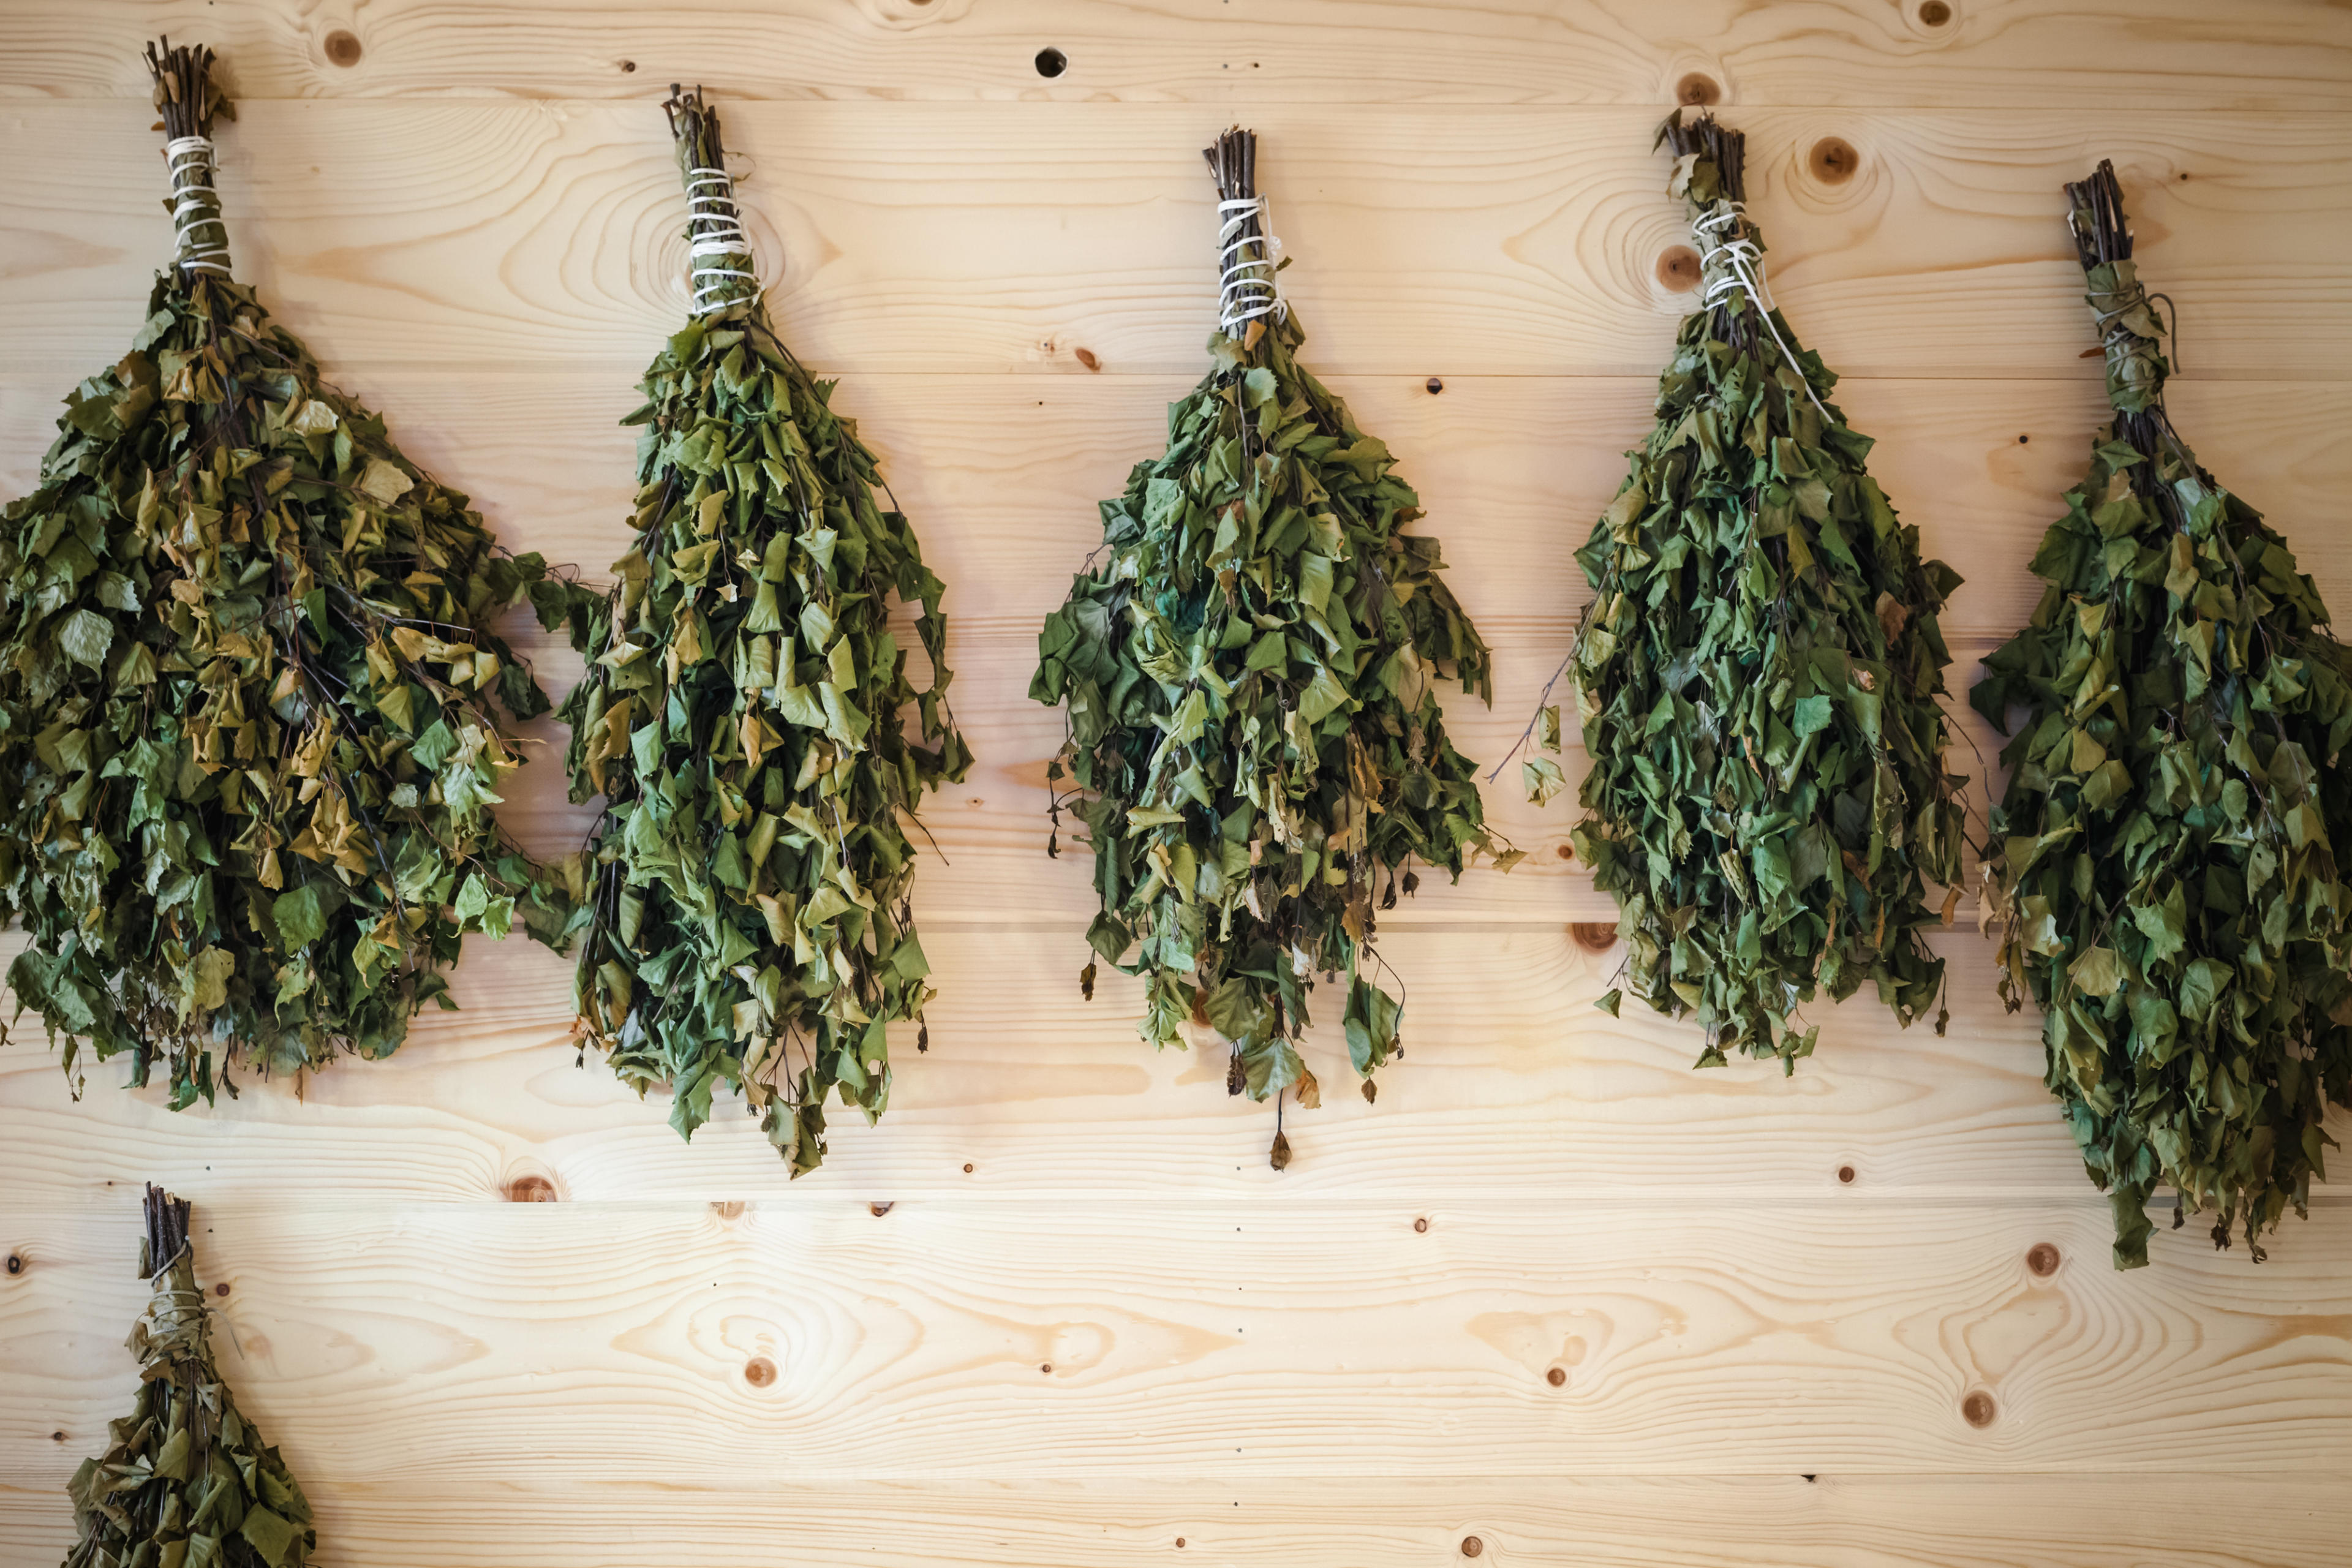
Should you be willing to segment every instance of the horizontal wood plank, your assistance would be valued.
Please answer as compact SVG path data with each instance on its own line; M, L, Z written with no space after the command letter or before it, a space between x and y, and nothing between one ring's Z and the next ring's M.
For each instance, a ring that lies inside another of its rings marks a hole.
M1807 1010L1824 1026L1819 1051L1790 1079L1769 1062L1694 1073L1697 1033L1629 1001L1615 1020L1591 1007L1622 958L1605 931L1507 927L1396 931L1380 947L1403 990L1405 1058L1382 1070L1377 1105L1358 1095L1326 989L1304 1056L1325 1087L1320 1110L1286 1111L1294 1163L1278 1173L1266 1163L1276 1111L1224 1093L1224 1052L1211 1037L1157 1055L1135 1037L1139 984L1108 970L1087 1003L1076 979L1087 956L1077 922L1035 924L1005 913L982 922L923 922L940 998L929 1009L930 1049L895 1030L893 1105L877 1127L837 1111L822 1170L788 1186L793 1197L1033 1201L1057 1194L1190 1203L1196 1197L1373 1196L1405 1201L1581 1203L1662 1194L1843 1202L1854 1194L2035 1202L2105 1217L2046 1088L2038 1016L2005 1014L1992 988L1991 947L1965 928L1936 938L1951 973L1949 1033L1895 1029L1872 996ZM667 1125L667 1098L638 1099L571 1043L570 964L522 941L472 941L451 979L460 1011L427 1013L399 1053L383 1062L345 1061L294 1082L251 1083L215 1108L168 1112L157 1089L128 1092L123 1062L91 1068L79 1104L31 1019L0 1055L0 1194L43 1207L85 1206L150 1178L236 1204L488 1200L541 1181L572 1200L734 1199L786 1192L787 1172L739 1102L724 1098L689 1146ZM2278 1247L2309 1256L2324 1240L2290 1221Z
M2233 0L2225 9L2194 0L2011 0L1951 6L1934 23L1915 0L1815 0L1802 6L1759 6L1731 0L1423 0L1418 4L1275 0L1234 9L1213 0L1034 0L1013 5L951 0L793 0L754 6L712 0L648 8L610 1L494 0L460 5L406 0L319 10L257 0L212 0L200 14L203 37L223 52L235 90L249 98L375 96L649 99L671 79L705 80L731 97L1177 100L1223 105L1308 102L1667 103L1695 73L1735 103L2285 110L2352 107L2352 25L2338 9L2280 0ZM0 95L147 97L137 53L157 26L190 23L140 0L101 0L57 11L18 7L0 16ZM1042 76L1035 57L1049 47L1064 56L1059 76Z
M2122 173L2147 279L2180 302L2190 363L2201 376L2344 380L2352 359L2352 119L2067 110L1748 110L1750 207L1769 238L1772 289L1798 331L1844 374L2095 378L2061 186L2111 156ZM1082 374L1077 349L1110 370L1195 374L1213 306L1212 193L1196 155L1219 117L1180 106L794 103L730 105L728 140L748 174L740 189L788 340L817 367ZM636 368L683 315L683 205L663 118L651 104L262 101L218 137L231 250L286 322L340 366ZM1314 335L1310 362L1330 372L1654 374L1686 296L1660 280L1661 255L1687 240L1645 109L1266 109L1260 177L1292 258L1285 283ZM11 258L0 323L16 362L83 372L95 346L127 341L168 244L158 138L128 105L79 101L0 108L17 162L0 195L0 247ZM1808 151L1832 135L1858 153L1859 170L1833 184L1813 174Z
M357 1568L675 1568L684 1542L708 1568L1087 1568L1150 1563L1181 1568L1288 1568L1327 1563L1354 1568L1424 1568L1462 1560L1464 1542L1475 1538L1481 1563L1520 1568L2338 1568L2352 1507L2323 1482L2245 1476L2201 1489L2143 1475L1886 1477L1830 1474L1656 1479L1447 1477L1436 1486L1343 1477L1300 1481L1249 1476L1164 1481L767 1480L747 1491L613 1483L568 1485L552 1459L507 1481L373 1485L320 1499L320 1561ZM0 1485L0 1555L47 1568L74 1540L61 1483Z
M1155 1204L814 1201L744 1204L202 1205L196 1219L204 1284L228 1283L215 1342L241 1403L316 1494L478 1478L558 1454L565 1479L748 1489L777 1477L1482 1476L2119 1471L2154 1453L2200 1475L2335 1475L2341 1405L2352 1394L2352 1291L2337 1261L2352 1238L2352 1206L2324 1207L2262 1267L2191 1232L2161 1234L2146 1272L2108 1268L2106 1215L2074 1205L1522 1203L1437 1208L1391 1201ZM0 1475L57 1477L127 1401L135 1373L119 1341L147 1295L131 1272L136 1212L128 1192L102 1211L0 1210L23 1269L0 1290ZM2044 1276L2028 1259L2045 1244L2060 1261Z

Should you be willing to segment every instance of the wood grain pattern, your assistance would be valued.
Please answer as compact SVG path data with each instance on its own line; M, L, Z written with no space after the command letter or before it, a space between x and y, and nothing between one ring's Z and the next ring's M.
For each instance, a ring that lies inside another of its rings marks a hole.
M1769 239L1773 291L1801 334L1843 374L2091 378L2080 274L2063 229L2061 184L2110 156L2122 173L2149 277L2177 298L2200 376L2343 380L2352 358L2352 118L2147 112L1758 110L1738 115L1750 137L1750 204ZM1213 300L1212 203L1196 153L1220 117L1182 106L793 103L730 106L728 143L749 172L741 189L790 342L815 367L1081 374L1080 346L1109 371L1197 374ZM218 138L232 251L284 321L337 366L638 368L684 311L682 205L662 120L652 104L261 101ZM1252 117L1266 149L1261 166L1318 367L1334 373L1656 374L1672 318L1689 302L1657 279L1659 253L1685 240L1652 147L1655 109L1270 107ZM12 259L0 327L18 360L86 374L84 345L126 338L168 243L155 136L119 102L74 101L2 110L19 163L0 195L0 241ZM1832 132L1859 151L1860 172L1832 184L1811 173L1806 150Z
M2332 1438L2352 1389L2352 1296L2338 1261L2352 1240L2352 1207L2326 1206L2261 1268L2189 1232L2165 1235L2156 1268L2123 1277L2105 1267L2106 1215L2074 1205L1580 1202L1433 1208L1388 1201L900 1202L890 1207L796 1194L730 1211L706 1204L211 1206L200 1215L205 1280L230 1283L215 1342L241 1403L317 1492L475 1479L523 1456L561 1456L564 1480L751 1489L772 1477L1154 1478L1171 1474L1349 1477L1374 1452L1390 1476L2117 1471L2157 1449L2198 1474L2336 1474ZM100 1211L10 1216L24 1270L0 1297L0 1371L15 1392L0 1430L18 1470L63 1477L71 1451L123 1402L133 1370L104 1352L146 1295L126 1266L127 1195ZM2026 1261L2037 1243L2063 1257L2046 1278ZM1994 1404L1983 1426L1962 1415L1973 1394Z
M362 6L295 6L265 0L212 0L200 14L207 38L227 57L236 90L249 98L343 96L646 98L674 79L706 81L729 98L1176 100L1207 103L1670 103L1685 76L1705 74L1730 103L2285 110L2352 107L2352 23L2338 9L2284 0L2233 0L2225 9L2195 0L1969 0L1933 25L1915 0L1813 0L1800 7L1701 0L1478 0L1475 3L1278 0L1235 8L1213 0L785 0L761 5L709 0L650 8L607 0L550 5L525 0L373 0ZM132 59L153 28L179 18L146 0L103 0L46 12L27 5L0 16L0 94L145 98L148 87ZM1046 46L1065 54L1063 75L1042 78L1034 58Z
M751 1491L605 1485L606 1517L553 1479L362 1489L319 1500L322 1526L343 1568L509 1568L559 1561L568 1568L674 1568L681 1541L709 1568L768 1568L786 1542L794 1563L834 1568L1082 1568L1148 1563L1181 1568L1286 1568L1318 1560L1363 1568L1422 1568L1462 1560L1463 1542L1475 1537L1484 1563L1586 1568L2338 1568L2352 1507L2324 1482L2241 1477L2210 1489L2148 1475L1885 1477L1811 1473L1751 1478L1451 1477L1434 1487L1329 1477L1307 1484L1246 1475L1192 1481L770 1481ZM47 1564L71 1545L71 1531L46 1489L0 1487L0 1554Z
M469 943L454 994L400 1050L177 1115L100 1067L78 1104L29 1019L0 1050L1 1565L54 1563L71 1534L60 1486L129 1396L133 1193L155 1178L194 1198L226 1370L320 1504L325 1568L635 1568L655 1563L1295 1565L1663 1568L2336 1568L2352 1525L2352 1187L2325 1188L2263 1264L2160 1228L2147 1271L2108 1269L2108 1216L2043 1086L2038 1020L2001 1011L1969 913L1933 942L1951 965L1949 1033L1895 1030L1870 999L1824 1009L1822 1048L1792 1079L1748 1063L1701 1075L1688 1026L1591 1007L1617 964L1609 903L1560 852L1574 812L1490 788L1490 813L1530 861L1425 887L1381 923L1406 999L1405 1055L1364 1104L1328 1018L1307 1043L1326 1103L1285 1116L1295 1162L1268 1167L1273 1110L1226 1097L1217 1044L1155 1054L1134 1037L1139 987L1115 973L1083 1000L1084 851L1046 858L1044 771L1060 721L1025 698L1036 626L1203 359L1213 219L1193 150L1229 119L1255 124L1312 363L1396 451L1497 661L1496 705L1449 704L1464 748L1498 761L1563 653L1586 591L1570 556L1622 477L1682 310L1658 263L1682 235L1650 133L1687 80L1748 131L1777 300L1829 363L1897 509L1967 579L1946 616L1957 694L2039 594L2024 565L2105 407L2057 187L2107 155L2122 169L2148 277L2181 307L2175 413L2207 464L2284 529L2339 611L2352 605L2352 10L2291 0L208 0L26 1L0 13L0 496L29 487L64 392L128 341L169 236L139 45L201 28L246 110L218 139L239 271L425 466L476 497L504 542L603 574L628 506L635 377L683 313L681 202L656 101L671 79L719 93L784 334L841 388L948 584L956 707L978 764L932 804L917 906L939 986L927 1054L894 1036L895 1103L879 1127L837 1120L824 1167L796 1183L732 1103L689 1144L570 1042L569 963L520 942ZM570 848L582 830L546 726L500 816L540 852ZM579 667L518 616L517 637L559 691ZM1999 737L1963 711L1958 767L1982 774Z

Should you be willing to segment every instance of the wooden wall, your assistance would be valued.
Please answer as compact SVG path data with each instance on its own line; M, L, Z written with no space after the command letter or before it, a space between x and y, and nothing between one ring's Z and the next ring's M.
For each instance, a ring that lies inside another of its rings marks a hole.
M1796 1079L1748 1065L1697 1077L1690 1030L1590 1007L1614 966L1605 904L1562 858L1570 812L1492 799L1529 863L1428 888L1386 926L1411 1047L1374 1109L1348 1092L1289 1121L1297 1163L1268 1169L1269 1110L1226 1099L1215 1053L1153 1055L1132 1038L1135 986L1079 999L1087 872L1045 857L1044 769L1060 724L1024 699L1035 625L1097 534L1093 505L1163 437L1163 405L1199 374L1213 305L1211 193L1195 150L1229 120L1253 124L1313 361L1401 455L1501 668L1496 711L1451 705L1466 749L1498 758L1563 650L1584 590L1569 555L1615 485L1686 295L1659 272L1680 234L1651 129L1678 92L1712 90L1747 132L1779 300L1833 366L1896 505L1969 579L1948 618L1962 681L2036 596L2023 566L2104 406L2058 185L2115 158L2153 281L2179 301L2185 367L2173 406L2206 461L2282 524L2339 609L2352 614L2352 12L2290 0L780 0L658 5L608 0L6 0L0 35L0 494L30 486L61 394L126 343L169 238L139 44L158 30L215 44L243 112L218 138L238 270L442 479L473 492L506 541L599 571L623 546L635 374L683 314L681 200L657 99L678 78L719 95L782 329L858 416L946 579L973 777L936 804L918 904L943 994L882 1126L841 1125L825 1168L793 1185L740 1110L686 1144L568 1042L567 968L519 941L469 949L457 995L400 1053L178 1116L101 1070L76 1105L34 1028L0 1059L0 1559L53 1563L71 1536L61 1484L131 1394L135 1192L152 1177L194 1199L226 1370L320 1504L324 1565L1070 1564L2343 1564L2352 1554L2352 1187L2331 1188L2262 1265L2162 1232L2147 1271L2110 1271L2107 1218L2042 1088L2036 1024L1999 1009L1988 943L1953 930L1950 1035L1897 1032L1874 1005L1839 1008ZM551 762L526 769L505 815L546 851L582 829ZM1326 1036L1312 1060L1338 1086L1345 1056Z

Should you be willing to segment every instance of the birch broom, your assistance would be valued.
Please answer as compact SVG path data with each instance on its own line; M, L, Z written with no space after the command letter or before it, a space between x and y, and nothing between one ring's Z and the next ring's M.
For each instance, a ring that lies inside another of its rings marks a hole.
M2305 1214L2312 1180L2323 1177L2328 1107L2352 1105L2352 898L2341 858L2352 846L2352 655L2326 630L2327 610L2281 535L2200 466L2166 413L2164 330L2137 268L2116 173L2104 161L2089 179L2069 186L2070 221L2101 339L2114 419L2095 435L2088 470L2032 563L2048 585L2030 624L1990 657L1971 701L2005 733L2012 710L2025 714L2001 761L2013 771L1995 819L1990 874L2002 926L2000 993L2013 1010L2029 997L2044 1011L2047 1074L2093 1179L2113 1204L2117 1268L2145 1265L2155 1189L2172 1186L2176 1227L2189 1211L2214 1210L2217 1247L2242 1230L2253 1258L2287 1208Z
M1822 990L1841 1000L1869 983L1904 1026L1937 1003L1944 970L1919 933L1938 917L1925 901L1927 881L1947 885L1947 922L1962 880L1963 811L1945 765L1944 668L1950 662L1937 616L1959 578L1940 562L1921 559L1916 528L1902 525L1864 464L1872 446L1826 397L1836 379L1766 300L1760 233L1744 210L1744 137L1706 116L1686 124L1678 110L1659 136L1676 156L1669 193L1683 198L1704 260L1705 307L1685 321L1659 388L1656 426L1578 559L1593 591L1570 658L1590 763L1572 842L1600 887L1618 898L1629 989L1660 1014L1694 1017L1706 1034L1697 1066L1722 1065L1734 1051L1793 1066L1818 1040L1796 1011ZM1565 785L1559 763L1538 755L1524 768L1530 795L1545 800ZM1538 714L1548 749L1559 744L1557 709ZM1612 988L1600 1001L1613 1015L1623 993Z
M61 1568L299 1568L317 1544L310 1504L278 1453L240 1413L215 1363L203 1293L195 1279L189 1205L152 1185L147 1188L141 1275L154 1281L151 1301L127 1343L142 1363L139 1391L131 1415L110 1422L110 1443L102 1458L84 1460L69 1484L79 1536Z
M1155 1045L1180 1044L1188 1020L1213 1027L1230 1048L1229 1091L1318 1104L1320 1087L1298 1052L1316 975L1343 985L1345 1038L1368 1100L1375 1070L1400 1050L1401 1002L1372 977L1377 912L1416 887L1415 858L1459 872L1478 851L1516 863L1487 834L1473 768L1449 740L1436 694L1440 673L1491 700L1489 652L1444 582L1438 541L1402 531L1423 513L1390 454L1295 357L1306 333L1276 289L1276 249L1255 178L1255 136L1235 129L1204 152L1218 192L1223 287L1208 376L1171 411L1168 450L1134 467L1123 496L1102 503L1103 544L1041 630L1033 699L1067 707L1068 740L1048 777L1073 783L1072 806L1092 843L1100 907L1088 935L1098 958L1147 981L1141 1036ZM1290 1157L1277 1121L1274 1164Z
M525 718L546 710L546 698L487 623L530 592L553 592L540 557L502 554L466 500L403 458L379 417L323 382L312 359L232 276L209 135L230 107L211 76L211 51L167 45L147 52L165 136L177 248L127 354L73 390L36 491L0 512L0 918L19 918L32 939L8 973L21 1005L37 1012L75 1081L79 1039L101 1060L129 1053L135 1086L162 1066L174 1109L214 1097L240 1055L267 1074L394 1050L419 1008L445 994L464 932L502 933L519 921L542 940L562 941L570 898L500 835L490 814L500 775L520 762L492 703Z
M574 637L592 662L565 704L573 799L604 800L592 837L593 910L574 992L583 1028L627 1082L673 1087L672 1125L690 1138L722 1084L742 1095L796 1176L821 1162L827 1096L878 1118L892 1083L887 1026L918 1021L933 994L909 900L916 861L904 825L926 790L963 776L971 760L948 711L942 590L903 514L876 505L877 459L774 331L759 289L713 108L674 86L667 110L689 206L692 319L655 359L644 380L635 545L619 562L609 595L574 606ZM918 689L887 620L892 597L922 605L915 629L931 669Z

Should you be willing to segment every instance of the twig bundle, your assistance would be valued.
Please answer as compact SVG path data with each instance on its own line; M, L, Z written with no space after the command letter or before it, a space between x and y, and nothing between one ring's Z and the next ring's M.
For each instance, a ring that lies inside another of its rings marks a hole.
M127 1343L141 1363L140 1389L131 1415L110 1422L110 1443L102 1458L84 1460L69 1484L79 1534L62 1568L129 1568L148 1564L215 1568L299 1568L317 1545L310 1503L279 1455L241 1415L215 1364L189 1234L190 1205L150 1184L146 1191L141 1275L155 1282L151 1301Z
M1927 881L1947 884L1946 921L1958 897L1965 829L1958 779L1946 774L1942 672L1949 661L1937 616L1959 578L1940 562L1922 560L1916 527L1903 526L1864 465L1871 445L1826 398L1836 379L1800 341L1763 293L1760 234L1744 211L1744 137L1705 116L1686 124L1678 110L1659 133L1676 159L1669 192L1684 198L1704 260L1705 307L1686 319L1660 385L1654 431L1578 558L1594 591L1570 657L1591 766L1579 789L1587 815L1571 837L1600 887L1619 899L1629 988L1661 1014L1696 1016L1706 1034L1698 1066L1722 1065L1731 1050L1793 1065L1812 1051L1819 1032L1794 1016L1821 989L1842 1000L1867 982L1906 1026L1937 1001L1945 967L1922 941ZM1525 767L1529 794L1545 800L1565 784L1559 764L1538 756ZM1557 709L1540 714L1548 746L1559 747ZM1612 988L1601 1002L1613 1015L1622 994Z
M2337 846L2352 848L2352 654L2326 630L2327 610L2281 536L2201 468L2165 412L2164 328L2137 272L2116 174L2105 161L2089 179L2068 186L2072 226L2100 331L2114 421L2095 436L2089 469L2032 563L2049 585L2029 625L1990 658L1971 701L2005 733L2012 709L2026 716L2001 757L2012 776L1993 820L1992 877L2003 927L2001 994L2013 1010L2029 995L2044 1011L2049 1088L2060 1098L2092 1179L2111 1195L2119 1268L2147 1263L2147 1205L2159 1184L2176 1189L2175 1215L2214 1208L2217 1247L2241 1226L2253 1257L2290 1205L2301 1215L2331 1141L2322 1124L2329 1105L2352 1104L2352 897Z
M517 717L545 712L548 700L488 623L530 594L558 594L540 557L499 552L476 511L400 455L379 417L323 382L312 359L230 275L208 137L229 106L210 75L211 51L165 46L147 55L167 136L179 255L159 279L130 353L73 391L37 490L0 513L0 917L19 917L33 938L8 977L76 1068L79 1036L103 1059L128 1051L139 1086L163 1062L175 1109L215 1095L240 1053L268 1073L325 1064L341 1049L380 1058L399 1046L416 1010L445 994L464 932L503 933L519 919L542 941L563 941L571 896L501 836L491 815L500 774L520 763L492 700Z
M674 90L667 103L689 203L695 316L648 368L642 407L635 538L608 596L574 603L573 637L591 659L588 677L565 701L573 799L604 798L592 837L593 907L574 991L585 1032L630 1083L674 1087L673 1124L687 1137L708 1119L713 1089L729 1083L762 1114L763 1130L798 1174L821 1162L827 1094L878 1117L891 1085L887 1026L919 1019L933 993L909 903L915 852L903 826L926 790L963 776L971 759L948 711L942 590L903 514L876 505L877 459L772 328L725 164L718 116L699 92ZM931 668L928 686L918 690L887 621L893 597L923 605L915 628ZM911 709L922 744L902 731Z
M1236 129L1205 151L1220 199L1223 296L1208 377L1171 410L1168 450L1135 467L1123 497L1102 502L1102 550L1043 628L1033 699L1068 707L1069 741L1048 777L1076 784L1069 804L1092 840L1100 907L1088 937L1099 957L1148 980L1144 1039L1180 1044L1188 1020L1210 1026L1231 1046L1230 1090L1318 1103L1319 1087L1297 1051L1315 976L1346 977L1345 1036L1367 1100L1374 1070L1399 1049L1400 1003L1366 973L1378 915L1416 887L1415 857L1459 873L1476 851L1518 860L1487 835L1473 766L1448 740L1433 676L1445 671L1490 701L1490 656L1444 580L1438 541L1402 531L1423 513L1390 455L1294 357L1306 334L1275 287L1278 264L1255 179L1255 136ZM1288 1145L1277 1131L1275 1164L1286 1163Z

